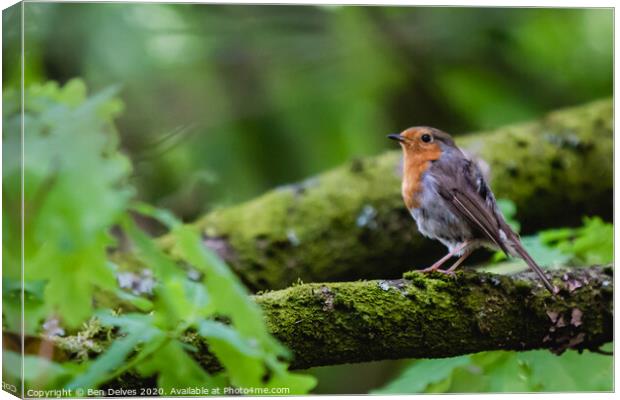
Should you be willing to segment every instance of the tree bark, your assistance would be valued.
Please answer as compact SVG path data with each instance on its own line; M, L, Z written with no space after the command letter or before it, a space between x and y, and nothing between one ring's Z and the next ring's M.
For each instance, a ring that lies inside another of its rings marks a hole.
M407 270L427 266L445 251L442 246L419 235L411 218L403 206L400 194L400 150L394 150L378 156L355 160L346 165L302 182L270 191L254 200L236 206L213 211L194 224L203 232L205 244L216 251L236 272L251 289L258 290L283 288L300 279L306 282L385 278L395 278ZM483 160L483 168L489 172L491 186L497 198L508 198L516 204L524 232L531 232L543 227L568 226L579 223L582 216L592 214L611 219L613 207L613 109L611 100L604 100L551 113L535 122L509 126L492 131L458 137L456 142L476 158ZM164 247L171 247L170 238L160 240Z

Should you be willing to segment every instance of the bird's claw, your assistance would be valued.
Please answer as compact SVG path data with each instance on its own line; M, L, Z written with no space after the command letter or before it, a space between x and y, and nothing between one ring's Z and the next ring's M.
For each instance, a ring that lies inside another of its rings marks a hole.
M456 274L454 271L446 270L437 269L436 271L455 278Z
M454 271L439 269L441 268L433 268L429 267L424 269L418 270L416 272L424 274L427 274L435 272L443 274L453 278L456 278L456 274Z
M430 267L416 271L423 274L426 274L436 272L444 274L453 277L455 277L455 271L443 270L442 269L435 267L436 268Z

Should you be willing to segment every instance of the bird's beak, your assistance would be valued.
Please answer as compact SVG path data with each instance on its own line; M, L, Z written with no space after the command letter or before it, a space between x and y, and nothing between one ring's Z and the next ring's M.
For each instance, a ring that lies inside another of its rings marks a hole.
M400 143L405 142L405 138L399 134L391 134L387 135L387 138L397 141L402 142Z

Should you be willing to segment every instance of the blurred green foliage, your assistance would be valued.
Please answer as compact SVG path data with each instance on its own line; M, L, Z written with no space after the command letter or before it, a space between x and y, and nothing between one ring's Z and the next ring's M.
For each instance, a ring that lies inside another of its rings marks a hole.
M142 200L173 210L184 219L191 219L204 210L250 198L273 186L299 180L355 157L376 153L389 147L384 135L412 125L433 125L457 134L537 117L544 111L612 95L612 9L477 8L205 5L197 4L122 4L26 3L26 83L36 83L51 79L63 82L80 75L95 90L119 83L128 111L119 120L123 148L134 161L135 171L132 178ZM19 62L6 64L4 85L18 84Z
M127 314L118 316L104 310L96 316L103 325L120 328L125 335L113 342L111 346L90 365L85 373L78 376L68 384L68 388L96 387L134 368L145 377L156 375L160 394L174 395L173 389L189 387L288 387L293 395L306 393L315 385L314 378L289 372L283 360L290 357L289 352L270 335L264 323L259 307L249 298L249 294L238 279L220 259L202 245L200 235L190 227L169 219L171 235L175 237L179 254L208 279L189 279L187 272L177 266L171 258L158 248L154 241L136 227L130 218L125 218L123 226L134 244L141 260L152 268L157 281L154 303L148 314ZM227 371L211 376L189 355L187 349L192 352L199 351L195 346L181 339L190 328L207 341L210 350ZM211 319L216 317L230 320L230 325Z
M399 376L381 389L374 390L372 394L444 393L509 392L562 392L585 391L613 391L613 357L586 352L582 354L570 351L558 357L547 351L541 351L509 352L505 351L487 352L445 359L434 359L413 361ZM603 348L608 351L613 347L608 345Z
M4 332L17 335L21 330L21 261L16 251L20 246L20 227L21 173L24 178L24 251L25 333L30 337L39 336L63 348L63 342L87 337L92 341L111 341L104 352L93 359L83 350L86 361L55 362L49 351L39 349L39 355L28 354L24 359L28 369L25 379L27 388L97 388L129 371L135 371L147 377L156 376L160 394L171 394L172 388L198 387L288 387L292 394L307 393L315 384L314 377L288 372L289 352L270 335L258 307L240 281L218 257L203 245L198 231L179 221L168 212L132 202L134 191L129 183L130 161L119 152L117 136L111 119L122 109L113 88L88 97L82 80L72 80L62 87L54 83L28 86L25 96L23 143L20 134L19 96L13 91L4 92L3 141L6 150L18 153L23 149L23 166L16 157L4 162L3 171L3 244L5 267L3 274ZM135 260L152 271L152 289L137 294L121 290L121 267L108 260L108 250L119 247L119 235L112 235L113 226L120 226L130 243ZM130 212L131 208L158 220L168 228L176 243L173 251L189 263L183 267L160 249L152 238L136 226ZM224 370L214 375L209 374L190 354L197 351L197 343L188 342L186 333L191 330L206 342ZM142 312L119 314L115 309L107 309L94 299L96 293L119 297ZM8 378L19 381L19 355L7 350L7 357L3 357L3 370ZM118 331L117 339L109 339L113 329ZM75 334L77 339L65 338L65 334ZM49 329L52 320L57 328ZM191 275L186 268L196 269Z
M133 191L127 184L131 168L128 159L117 151L118 138L111 122L123 106L113 97L115 90L106 90L87 100L84 83L75 79L61 89L54 83L30 86L25 94L24 117L24 147L23 170L20 158L11 158L3 164L3 243L5 267L4 285L20 280L21 214L15 211L20 209L21 173L24 179L23 196L25 213L24 228L24 262L28 267L24 278L33 285L46 280L41 306L47 314L57 311L63 315L68 326L76 326L92 313L92 295L95 287L110 289L116 285L113 273L107 266L106 248L113 244L108 228L116 222L127 206ZM20 133L19 93L7 90L4 94L3 118L5 130L14 134L4 135L3 144L7 152L19 154L22 148ZM29 333L36 328L38 321L29 320L25 328ZM13 329L20 319L7 321ZM41 317L41 313L35 312L28 317ZM33 293L33 301L40 300L37 293Z
M585 217L583 226L578 228L567 228L543 231L539 235L540 241L546 245L556 247L559 251L573 256L574 261L583 265L588 265L608 263L613 260L613 225L605 222L597 217Z
M532 235L525 236L521 238L523 245L534 259L542 266L548 269L557 268L568 265L581 266L609 263L613 261L613 224L608 223L596 217L583 217L583 226L575 228L562 228L545 230ZM498 204L509 225L518 233L520 226L519 222L515 220L516 212L516 205L508 199L499 199ZM509 261L485 267L486 271L501 273L512 273L527 267L520 261ZM502 252L496 252L491 260L497 262L507 259L506 255Z

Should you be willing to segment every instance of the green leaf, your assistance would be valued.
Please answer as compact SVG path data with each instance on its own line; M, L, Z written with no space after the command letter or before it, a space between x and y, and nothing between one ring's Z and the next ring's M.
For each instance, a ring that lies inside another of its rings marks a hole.
M112 327L120 327L121 332L128 333L139 331L152 324L152 316L136 313L132 313L117 315L108 310L101 310L95 314L95 316L103 326Z
M196 386L203 387L215 387L219 383L205 371L193 358L189 356L180 342L172 340L145 359L137 366L137 370L144 376L150 376L157 373L157 378L158 386L168 392L173 388L179 388Z
M67 386L72 389L83 388L90 388L97 387L101 384L111 379L117 369L123 366L127 362L127 358L136 348L140 344L151 341L156 338L160 340L164 340L164 336L150 327L141 332L137 331L129 333L127 336L115 340L106 351L93 362L85 373L80 375Z
M234 274L230 270L213 252L202 245L199 235L192 228L185 226L179 226L173 230L173 234L176 238L176 242L184 258L206 275L205 284L212 298L218 313L230 317L233 324L243 337L256 340L269 351L274 351L286 355L287 351L271 337L265 326L260 308L249 298L249 293Z
M16 382L22 380L21 371L22 358L24 363L24 373L23 377L27 388L37 389L59 387L63 382L71 377L75 373L75 368L71 368L42 357L31 355L24 355L8 350L4 350L3 357L3 370L4 378L11 378ZM11 366L11 368L6 367Z
M567 228L543 231L540 234L541 241L550 246L553 246L564 253L572 255L579 263L587 265L607 263L613 261L613 225L605 222L598 217L584 218L582 227L573 229Z
M458 367L454 369L450 377L439 383L429 385L426 391L428 393L479 393L488 392L489 382L490 378L484 375L484 371L473 363L468 365Z
M545 351L533 351L520 354L519 359L526 363L531 370L530 382L537 387L539 391L550 392L599 391L613 391L613 357L606 355L597 354L586 351L581 354L575 351L568 351L559 357ZM610 351L613 346L609 345L604 347Z
M571 258L570 254L568 254L561 250L545 244L538 235L533 236L527 236L520 239L525 248L532 257L541 267L548 269L561 266L568 262Z
M260 386L265 370L262 351L256 342L252 343L248 340L243 338L239 333L231 327L215 321L202 321L199 326L199 334L207 339L209 345L209 349L214 353L228 372L232 385L239 387L256 387Z
M57 101L71 106L76 107L82 103L86 98L87 91L86 86L82 80L78 79L72 79L66 83L64 87L59 91L55 97Z
M570 246L566 246L567 250L570 249L588 265L593 264L608 263L613 260L613 225L604 222L598 217L585 219L583 228L579 229L577 236Z
M26 334L33 335L37 334L42 321L46 318L47 314L43 296L45 285L45 281L26 281L24 285L24 300L23 304L24 308L23 330ZM4 276L2 282L3 316L3 323L6 329L13 332L22 332L21 289L21 281Z
M136 350L138 346L147 343L153 344L154 342L161 343L166 339L164 333L152 326L152 318L148 316L137 314L129 314L119 317L106 314L99 314L99 318L103 325L114 326L118 326L125 335L115 340L105 352L92 362L86 372L80 375L69 384L68 388L74 389L81 388L91 388L96 387L112 378L116 371L127 363L127 357Z
M519 360L517 352L497 351L493 352L480 353L472 356L473 364L481 368L486 379L487 384L485 388L486 392L526 392L532 390L527 371Z
M426 359L413 361L398 377L382 388L372 391L373 394L401 394L422 393L429 385L437 383L447 378L451 375L455 368L469 364L471 361L469 356L461 356L457 357L440 359Z
M181 224L181 222L172 213L167 210L161 209L153 206L146 203L140 202L134 202L132 205L132 209L141 214L149 216L157 220L165 225L170 229Z
M22 356L21 354L8 350L3 353L3 358L6 357L6 364L15 366L16 368L7 369L3 372L12 377L21 378L21 369L22 357L24 364L24 379L27 381L38 381L40 377L49 374L61 374L65 372L61 365L52 362L47 359L40 357L28 355Z
M373 393L445 393L522 392L531 392L610 391L613 387L613 357L587 352L580 354L575 351L568 351L559 356L543 350L522 352L494 351L446 359L413 361L399 376L382 388ZM611 349L610 343L604 348Z
M143 297L137 296L119 289L115 293L116 297L120 299L128 302L137 308L141 311L146 312L153 310L153 303L149 300Z
M508 224L514 231L518 233L521 227L519 222L516 220L517 208L514 202L508 199L497 199L496 203Z
M174 264L170 258L158 248L154 241L136 227L130 217L123 219L122 226L137 250L137 255L145 264L150 266L158 281L155 291L155 323L165 330L176 330L185 327L212 313L213 309L206 291L198 289L194 284L190 282L182 269Z
M169 278L182 276L181 269L176 266L172 260L157 247L156 243L136 226L131 217L127 216L122 220L122 227L132 242L135 247L136 255L146 263L153 271L158 279L164 281Z
M544 269L551 269L563 266L572 259L571 255L560 249L556 246L551 246L547 244L542 240L540 235L535 235L531 236L525 236L521 238L523 246L536 262ZM510 261L501 264L482 269L486 271L500 273L515 273L528 268L524 261L511 259ZM498 262L508 259L503 252L495 252L492 262Z
M268 388L286 388L290 391L285 395L297 395L306 394L317 385L317 379L310 375L298 373L293 373L286 371L280 371L273 376L265 386Z

